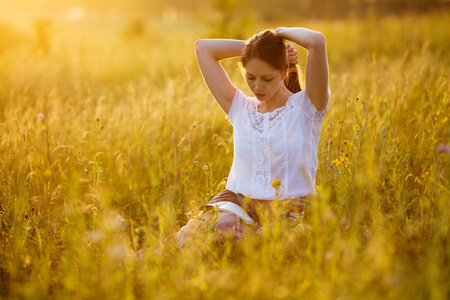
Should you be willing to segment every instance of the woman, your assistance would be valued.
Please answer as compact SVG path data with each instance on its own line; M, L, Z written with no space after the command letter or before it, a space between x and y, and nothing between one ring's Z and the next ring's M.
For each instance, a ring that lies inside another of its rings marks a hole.
M260 220L257 211L259 205L270 212L272 204L276 201L280 203L289 203L288 210L302 212L305 198L315 193L315 175L318 163L317 153L322 121L327 109L329 97L328 80L328 67L324 34L303 28L279 28L273 31L267 30L256 35L246 42L238 40L216 39L203 39L196 42L195 48L199 66L207 86L233 125L234 135L234 158L225 190L216 195L206 207L214 208L218 215L215 227L220 236L230 232L236 239L240 238L247 224L257 229ZM219 62L220 60L239 56L247 83L254 97L248 97L233 84ZM297 53L291 44L285 44L284 40L292 41L308 50L308 54L305 79L307 84L305 90L301 91L296 71ZM180 247L184 246L189 235L212 214L202 213L171 237Z

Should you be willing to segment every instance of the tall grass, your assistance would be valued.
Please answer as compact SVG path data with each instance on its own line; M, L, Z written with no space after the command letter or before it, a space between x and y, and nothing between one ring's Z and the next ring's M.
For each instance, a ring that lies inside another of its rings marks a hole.
M449 115L449 80L450 14L442 13L423 16L299 24L324 32L327 38L330 69L331 104L323 125L317 179L318 196L313 203L309 220L291 229L282 218L275 220L259 235L249 236L238 245L226 244L218 248L210 234L192 240L182 253L160 242L187 222L186 213L204 204L225 185L232 158L232 128L202 81L193 52L194 41L207 35L208 29L189 22L163 30L148 25L136 35L124 35L127 25L106 28L99 23L88 30L48 25L44 32L46 45L36 36L20 37L22 42L2 48L0 55L0 158L1 162L0 229L1 234L0 295L13 299L134 298L173 299L177 298L334 299L446 299L450 294L449 240L450 156L437 150L439 143L450 144ZM240 89L248 91L234 60L223 63ZM129 254L146 247L154 249L142 260L133 259ZM20 35L10 26L5 26L12 37Z

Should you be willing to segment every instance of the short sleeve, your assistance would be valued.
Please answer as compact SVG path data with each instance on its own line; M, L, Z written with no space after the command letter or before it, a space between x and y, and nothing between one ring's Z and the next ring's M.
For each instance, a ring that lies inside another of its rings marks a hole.
M303 94L300 97L300 103L303 113L310 118L314 120L321 121L322 121L325 116L328 109L331 93L329 89L328 92L328 97L326 106L323 111L318 111L314 105L312 103L305 89L301 92L299 92Z
M241 112L245 104L246 95L240 90L236 88L236 92L234 96L230 110L226 118L229 119L233 125L236 121L237 116L240 110Z

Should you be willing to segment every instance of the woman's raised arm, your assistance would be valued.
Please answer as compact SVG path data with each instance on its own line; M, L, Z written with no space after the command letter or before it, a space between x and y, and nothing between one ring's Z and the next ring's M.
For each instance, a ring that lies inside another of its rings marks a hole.
M228 114L231 108L232 103L236 90L236 88L230 80L224 69L219 62L220 60L233 57L240 56L245 45L245 41L226 39L201 39L196 41L195 47L198 63L204 79L210 91L223 110Z
M322 33L303 28L289 28L281 27L275 30L276 34L285 39L294 42L308 50L308 55L305 80L306 82L306 91L311 101L318 111L325 109L328 99L328 64L327 59L325 38Z

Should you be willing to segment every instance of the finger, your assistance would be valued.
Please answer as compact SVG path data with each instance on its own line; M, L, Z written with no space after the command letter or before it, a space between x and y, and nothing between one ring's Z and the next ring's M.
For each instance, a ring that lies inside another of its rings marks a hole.
M296 56L288 56L288 61L298 61L298 57Z
M288 53L292 53L291 52L296 50L294 49L293 45L288 43L287 45L286 43L286 48Z
M292 56L288 56L288 62L292 64L294 64L298 63L298 56L294 55Z

